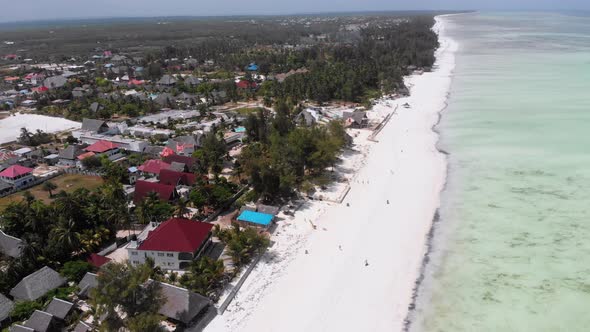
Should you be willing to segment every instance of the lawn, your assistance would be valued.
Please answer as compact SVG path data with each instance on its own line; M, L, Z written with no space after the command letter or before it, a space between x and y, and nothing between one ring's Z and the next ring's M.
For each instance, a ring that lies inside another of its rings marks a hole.
M242 115L247 115L251 113L256 113L261 108L257 107L245 107L243 108L239 108L232 111L234 111Z
M92 176L76 174L65 174L49 180L57 186L57 189L53 191L54 195L61 191L72 192L79 188L85 188L91 190L96 188L102 184L103 182L102 178L96 176ZM42 189L42 184L28 189L35 197L47 203L51 201L49 197L49 193ZM0 211L7 207L10 203L22 200L22 191L2 198L0 198Z

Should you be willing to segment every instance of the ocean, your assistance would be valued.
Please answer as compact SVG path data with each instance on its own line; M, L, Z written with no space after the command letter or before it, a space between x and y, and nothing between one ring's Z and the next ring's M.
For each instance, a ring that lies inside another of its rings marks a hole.
M436 223L424 280L420 286L416 308L411 317L410 331L590 331L590 316L586 313L590 298L590 16L556 13L476 13L445 17L446 34L460 44L449 99L438 129L441 134L439 147L449 153L447 185L442 195L440 218Z

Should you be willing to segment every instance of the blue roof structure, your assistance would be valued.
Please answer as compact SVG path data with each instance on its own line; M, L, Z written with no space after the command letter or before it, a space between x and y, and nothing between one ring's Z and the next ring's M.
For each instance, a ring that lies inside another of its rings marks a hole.
M251 63L247 68L248 71L257 71L259 67L255 63Z
M241 213L237 219L239 221L241 221L255 224L264 226L268 226L272 221L274 215L257 212L246 210Z

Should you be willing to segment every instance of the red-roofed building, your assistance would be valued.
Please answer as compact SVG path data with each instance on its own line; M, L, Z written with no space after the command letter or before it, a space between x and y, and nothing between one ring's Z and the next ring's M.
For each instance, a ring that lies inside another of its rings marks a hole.
M0 180L10 184L17 188L23 187L31 182L33 182L35 178L32 174L33 169L18 165L13 165L4 170L0 174Z
M213 225L208 223L178 218L172 218L163 223L149 233L146 238L137 242L133 241L127 248L130 262L135 265L144 263L147 257L151 258L155 261L155 265L167 270L180 270L185 268L207 248L211 241L211 232Z
M194 167L196 166L196 159L192 157L188 156L175 155L171 155L162 158L163 161L169 164L171 164L174 162L184 164L190 171L194 171Z
M128 86L139 86L144 84L146 82L142 80L132 79L131 79L128 84Z
M119 146L118 144L109 141L101 140L100 140L89 146L85 149L85 151L98 153L105 153L109 151L116 150L118 150Z
M20 78L16 76L7 76L9 77L4 77L4 81L7 83L13 83L19 80L20 80Z
M155 192L157 194L161 201L170 201L174 199L178 196L176 189L174 185L170 185L140 180L135 183L134 202L137 204L147 197L149 193Z
M162 160L155 160L151 159L153 160L148 160L138 167L138 170L145 174L145 173L153 175L157 175L156 176L160 174L161 170L170 168L171 164L166 162Z
M196 182L196 175L191 173L179 172L172 170L165 169L160 172L159 181L161 184L172 185L176 186L180 185L193 186Z
M111 261L111 259L107 257L92 253L88 259L87 258L87 262L94 266L94 267L99 268L107 263Z
M96 154L98 156L105 156L111 161L119 159L123 157L123 155L118 144L105 140L101 140L96 142L84 149L87 152Z
M165 147L160 154L161 157L165 157L170 156L175 154L174 150L170 149L172 148Z
M2 149L1 151L0 149L0 170L1 170L17 163L19 159L19 156L11 151Z
M250 82L246 80L241 80L236 84L238 89L256 89L257 87L257 83L255 82Z
M94 152L87 152L85 153L84 153L76 157L79 161L81 161L87 158L92 157L96 155Z
M31 89L32 92L43 93L47 92L49 89L46 87L42 86L40 87L36 87Z
M6 60L15 60L21 58L16 54L8 54L3 57Z

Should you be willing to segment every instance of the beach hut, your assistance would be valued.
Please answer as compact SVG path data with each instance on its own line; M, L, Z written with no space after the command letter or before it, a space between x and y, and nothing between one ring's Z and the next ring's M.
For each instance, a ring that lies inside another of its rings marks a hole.
M264 213L247 210L243 210L237 219L237 222L250 226L262 227L263 228L268 228L271 224L274 218L275 217L271 214Z

